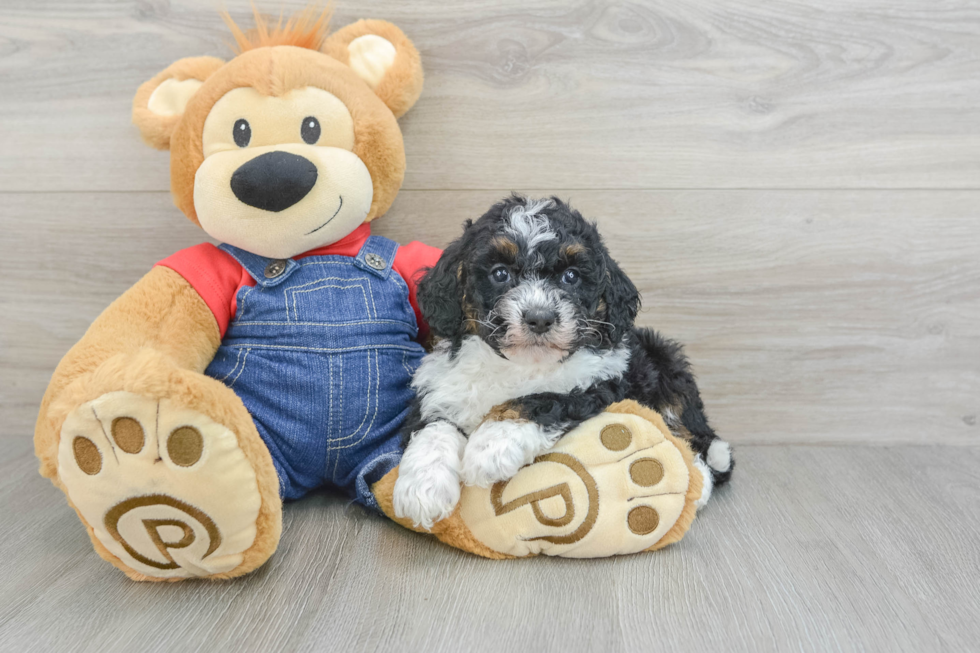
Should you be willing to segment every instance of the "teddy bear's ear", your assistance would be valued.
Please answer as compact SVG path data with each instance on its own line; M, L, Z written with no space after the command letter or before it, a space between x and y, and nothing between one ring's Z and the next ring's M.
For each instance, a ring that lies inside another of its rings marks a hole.
M378 20L362 20L345 27L332 34L324 43L322 51L349 66L362 79L366 82L397 117L405 113L417 100L422 90L423 74L420 55L415 47L399 28L389 22Z
M174 129L182 116L187 103L209 76L225 64L223 60L212 57L181 58L160 73L141 85L134 98L132 118L134 123L139 129L144 142L157 149L167 149Z

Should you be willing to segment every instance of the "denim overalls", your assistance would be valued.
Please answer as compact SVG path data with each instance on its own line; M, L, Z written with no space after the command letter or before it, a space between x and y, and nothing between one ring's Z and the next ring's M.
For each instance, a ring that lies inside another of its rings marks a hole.
M297 261L267 259L227 245L219 247L235 258L256 281L255 287L242 287L237 293L237 311L206 374L225 383L243 400L272 456L280 481L280 495L285 499L295 499L322 485L342 490L361 504L378 509L369 486L397 465L401 455L399 430L413 396L409 383L425 352L415 340L418 330L405 281L391 268L399 244L385 238L371 235L354 258L340 255L310 256Z

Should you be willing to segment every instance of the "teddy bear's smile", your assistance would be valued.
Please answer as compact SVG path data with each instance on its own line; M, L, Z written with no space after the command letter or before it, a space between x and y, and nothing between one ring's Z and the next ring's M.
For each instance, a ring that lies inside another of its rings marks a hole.
M343 207L343 196L339 196L339 204L336 210L331 217L331 218L315 229L307 233L306 236L316 232L325 227L337 216Z

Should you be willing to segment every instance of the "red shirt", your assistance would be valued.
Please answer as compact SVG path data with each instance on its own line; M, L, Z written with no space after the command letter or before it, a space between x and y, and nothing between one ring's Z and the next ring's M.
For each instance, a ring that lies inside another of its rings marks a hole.
M182 276L199 294L214 314L222 338L237 309L237 295L240 288L255 285L255 281L233 257L208 242L179 251L156 264L172 269ZM441 250L416 241L398 248L392 269L399 274L408 286L410 302L414 310L419 328L419 341L424 342L428 330L419 309L416 296L418 280L427 269L435 265L441 254ZM340 241L293 257L297 261L310 256L335 255L355 257L370 235L370 223L364 223Z

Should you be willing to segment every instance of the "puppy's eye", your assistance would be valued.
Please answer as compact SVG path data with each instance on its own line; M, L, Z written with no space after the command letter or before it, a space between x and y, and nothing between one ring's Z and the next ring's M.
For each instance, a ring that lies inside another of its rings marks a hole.
M313 145L319 140L321 132L320 124L316 118L312 116L308 116L303 120L301 128L301 135L304 141L308 144Z
M561 283L568 285L574 285L579 282L580 278L580 274L575 268L570 268L565 270L561 277Z
M507 282L510 278L510 274L507 268L503 266L498 266L493 269L490 274L491 279L497 283L502 283Z
M251 129L247 120L243 119L238 119L233 126L233 139L237 146L243 148L249 144L251 137Z

